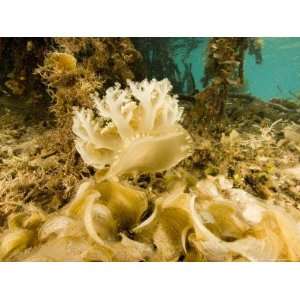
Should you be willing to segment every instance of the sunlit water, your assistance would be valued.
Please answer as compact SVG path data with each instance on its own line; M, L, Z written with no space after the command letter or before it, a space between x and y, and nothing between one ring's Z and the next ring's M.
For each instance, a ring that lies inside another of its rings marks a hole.
M263 45L262 52L263 60L261 64L256 64L255 57L246 53L245 58L245 64L244 68L246 85L245 86L245 91L264 100L270 100L273 98L294 98L300 91L300 38L263 38ZM199 42L198 47L192 50L185 61L192 64L192 71L196 87L199 91L203 88L201 81L203 76L207 45L209 38L197 38ZM184 54L184 49L175 53L174 59L181 74L183 74L185 69L183 60ZM184 87L182 93L186 92Z

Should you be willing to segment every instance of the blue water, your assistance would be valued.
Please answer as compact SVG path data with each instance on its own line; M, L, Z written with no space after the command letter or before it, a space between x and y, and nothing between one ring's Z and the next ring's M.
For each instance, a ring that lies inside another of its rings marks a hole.
M292 93L296 94L300 92L300 38L263 38L263 48L262 50L263 60L262 64L256 64L254 56L246 55L245 62L245 70L246 88L248 92L264 100L269 100L273 98L293 98ZM203 76L205 55L208 39L209 38L198 38L204 41L195 49L191 53L189 57L188 62L192 63L192 70L197 89L203 89L201 79ZM176 57L176 62L181 72L183 72L184 68L182 61L182 54L179 52Z
M198 38L201 39L203 43L199 44L199 46L193 50L191 52L188 59L187 60L188 63L192 63L192 71L194 79L196 84L196 88L200 91L203 87L201 81L202 77L203 79L204 71L205 61L207 45L209 39L207 38ZM184 66L182 62L182 54L183 53L179 52L175 59L175 60L180 71L182 74L184 71Z
M249 90L252 94L262 98L263 99L269 99L277 97L284 98L292 98L290 92L295 93L300 92L300 38L263 38L264 45L262 50L263 56L263 63L260 65L256 65L252 57L248 56L245 62L245 77L247 81Z

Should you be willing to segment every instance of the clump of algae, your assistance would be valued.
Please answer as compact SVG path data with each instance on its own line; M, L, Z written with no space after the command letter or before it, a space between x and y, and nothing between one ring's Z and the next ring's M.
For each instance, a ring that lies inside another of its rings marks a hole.
M42 64L36 67L35 78L40 77L44 83L51 98L50 103L45 107L45 101L37 102L27 102L22 99L1 98L0 104L1 116L1 142L0 179L1 183L0 196L1 200L0 209L0 224L7 227L7 217L13 212L23 211L28 203L34 202L38 206L49 212L57 209L69 201L74 193L75 188L82 179L91 175L94 171L84 164L74 148L72 129L73 106L91 107L91 101L89 95L97 90L100 94L116 80L123 81L134 78L134 71L135 65L140 59L140 55L134 48L129 39L123 38L116 39L104 38L58 38L52 43L53 47L49 49Z
M299 248L300 238L299 225L300 217L297 201L299 185L299 153L297 135L297 125L288 125L281 120L251 128L248 132L233 125L220 137L202 132L191 121L186 128L194 140L190 144L179 138L182 126L178 117L170 118L170 111L181 115L177 99L169 94L169 86L155 81L130 85L131 92L117 87L108 91L105 97L97 98L100 115L97 119L86 110L82 110L83 116L77 113L74 119L77 147L85 162L94 165L96 173L80 185L76 195L70 203L52 213L48 213L26 204L21 214L11 214L10 221L1 236L1 260L58 261L234 261L298 261L300 257ZM129 162L121 156L133 145L140 147L146 156L134 155ZM177 162L168 164L158 161L166 153ZM162 145L171 138L176 140L171 150ZM111 144L118 145L117 157L110 148ZM168 135L170 127L176 129L173 134ZM180 150L184 154L177 160ZM143 105L149 109L143 111ZM191 149L184 149L188 144Z

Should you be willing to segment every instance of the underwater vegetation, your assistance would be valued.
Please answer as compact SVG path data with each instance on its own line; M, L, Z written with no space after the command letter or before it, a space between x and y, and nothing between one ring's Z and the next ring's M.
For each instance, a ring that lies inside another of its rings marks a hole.
M243 83L243 51L250 47L259 64L261 60L260 42L243 38L211 38L209 45L206 73L206 88L187 97L176 95L168 78L142 79L144 74L137 66L144 58L129 38L60 38L55 40L56 48L48 51L42 64L35 68L35 74L41 77L51 99L44 113L33 119L18 110L6 109L1 115L0 148L0 206L1 218L0 241L0 260L5 261L245 261L300 261L300 146L299 103L280 100L265 103L250 95L236 92L235 88Z
M257 63L261 63L262 58L261 51L261 44L259 43L259 39L247 38L236 38L213 38L208 42L207 57L202 82L205 89L197 94L195 96L199 105L199 112L205 120L209 120L222 117L224 110L224 104L228 98L230 92L243 88L244 84L244 58L246 50L249 49L250 55L255 55Z
M134 79L133 71L135 62L140 60L140 55L134 48L130 40L125 38L94 38L51 38L51 46L47 50L41 61L39 60L35 66L30 65L34 72L31 76L36 80L40 77L40 86L44 86L44 90L38 90L42 94L48 94L46 100L38 102L31 97L27 98L25 94L16 99L12 92L12 96L3 98L4 104L1 116L1 180L2 184L0 195L3 204L0 210L0 223L5 222L6 216L24 202L38 201L45 210L53 210L69 201L78 183L91 172L78 157L73 141L72 130L73 106L89 107L93 105L89 95L96 91L104 93L107 87L114 81L122 82L126 79ZM44 47L44 41L38 41L36 48ZM27 52L27 48L19 48L19 53ZM23 58L20 63L16 58L15 64L23 66ZM5 42L16 44L13 39ZM3 60L10 66L10 60ZM56 45L53 49L52 43ZM32 42L29 38L27 42Z

